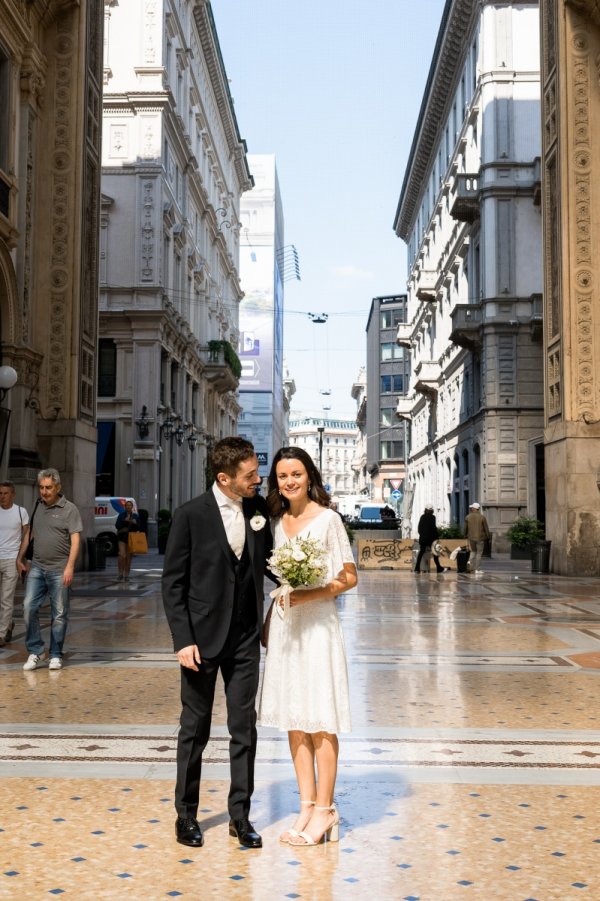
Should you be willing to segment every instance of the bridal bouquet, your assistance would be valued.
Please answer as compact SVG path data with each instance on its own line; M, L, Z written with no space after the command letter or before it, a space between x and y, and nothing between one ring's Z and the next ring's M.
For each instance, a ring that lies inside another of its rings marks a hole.
M284 597L284 605L283 609L276 603L277 611L283 616L289 606L289 594L294 588L317 586L327 574L326 550L318 540L309 538L304 538L297 536L275 550L267 562L272 573L282 580L282 584L270 594L276 598Z

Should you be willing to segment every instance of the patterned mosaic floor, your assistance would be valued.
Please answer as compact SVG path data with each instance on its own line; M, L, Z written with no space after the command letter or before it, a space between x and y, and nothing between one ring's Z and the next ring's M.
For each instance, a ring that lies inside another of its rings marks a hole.
M172 797L179 685L159 596L160 557L139 559L135 576L125 589L116 581L113 560L106 571L78 576L63 671L23 673L25 654L19 605L14 643L0 650L0 899L39 899L62 895L78 899L324 899L402 899L406 901L600 899L600 684L600 603L597 580L528 575L527 565L494 558L483 577L455 575L415 577L412 573L362 573L358 587L339 604L348 652L354 732L342 738L337 800L342 816L341 843L302 850L278 844L278 834L293 820L297 797L285 735L261 729L252 817L265 839L262 851L243 851L227 837L227 735L222 695L217 699L212 740L208 748L200 815L207 843L198 852L175 843Z

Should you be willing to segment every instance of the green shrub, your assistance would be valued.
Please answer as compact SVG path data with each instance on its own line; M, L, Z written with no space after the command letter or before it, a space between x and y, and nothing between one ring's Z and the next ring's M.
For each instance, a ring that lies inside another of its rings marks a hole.
M210 340L208 344L209 353L212 359L218 361L219 351L223 349L224 359L236 378L240 379L242 369L239 357L228 340Z
M523 515L517 518L512 524L507 531L507 536L509 540L515 547L522 548L527 548L536 541L544 538L545 534L543 523L534 517Z
M448 526L438 526L439 539L458 539L463 538L463 532L461 527L457 524L453 524Z

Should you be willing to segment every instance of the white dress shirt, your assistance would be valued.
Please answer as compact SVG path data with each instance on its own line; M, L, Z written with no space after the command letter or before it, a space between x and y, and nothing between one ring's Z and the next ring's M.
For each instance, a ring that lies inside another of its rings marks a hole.
M246 539L245 530L245 524L241 498L239 501L229 498L219 487L217 481L213 485L213 492L217 501L230 547L239 560L242 555Z

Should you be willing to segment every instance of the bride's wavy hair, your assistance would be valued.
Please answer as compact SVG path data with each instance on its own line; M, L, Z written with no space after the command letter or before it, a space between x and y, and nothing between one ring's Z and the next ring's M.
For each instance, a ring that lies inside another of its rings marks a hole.
M289 507L289 502L279 492L276 471L278 463L282 460L297 460L305 467L309 480L309 498L324 507L330 507L330 497L323 485L321 475L309 454L300 447L282 447L275 455L268 478L268 487L267 502L270 515L274 518L280 517Z

